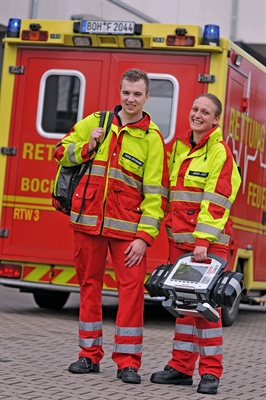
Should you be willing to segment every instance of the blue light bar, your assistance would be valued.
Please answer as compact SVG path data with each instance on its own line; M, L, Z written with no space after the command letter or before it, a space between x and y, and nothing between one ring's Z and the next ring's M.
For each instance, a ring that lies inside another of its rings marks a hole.
M206 25L205 24L203 37L202 44L216 46L216 45L219 46L220 42L220 35L219 26L210 24L208 25Z
M9 19L7 30L7 35L5 36L9 37L18 38L20 35L21 19L16 18L13 18Z

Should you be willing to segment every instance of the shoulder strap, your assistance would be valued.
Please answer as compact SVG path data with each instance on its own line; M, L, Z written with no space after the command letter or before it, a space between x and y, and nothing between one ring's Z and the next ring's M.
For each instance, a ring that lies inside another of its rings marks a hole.
M109 114L104 137L101 143L99 141L95 149L96 153L100 145L105 139L109 132L114 114L115 113L111 112L102 111L100 118L99 127L104 127L106 116L106 114ZM86 163L88 166L88 175L84 188L83 192L82 201L79 213L77 217L76 222L78 222L80 218L83 209L85 197L86 190L88 185L92 166L92 161L90 158ZM80 176L80 179L84 174L87 168L83 168L83 172Z
M99 142L98 142L95 150L97 153L97 151L99 147L102 142L103 143L107 136L110 130L114 114L113 112L103 111L102 110L100 118L99 127L103 127L106 126L105 133L105 134L101 143ZM106 124L106 117L108 113L108 119Z
M106 135L108 134L111 127L112 121L114 116L114 112L109 112L109 115L106 127Z
M103 127L104 125L105 120L106 116L106 111L102 111L100 118L100 120L99 127Z

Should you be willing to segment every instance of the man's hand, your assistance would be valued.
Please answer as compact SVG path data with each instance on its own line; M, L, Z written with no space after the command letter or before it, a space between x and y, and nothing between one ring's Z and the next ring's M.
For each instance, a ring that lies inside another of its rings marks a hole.
M125 259L125 266L130 267L134 266L132 265L136 265L138 266L141 262L146 250L147 244L143 239L137 238L130 244L124 253L128 255Z
M201 246L196 246L194 250L194 256L195 260L199 262L200 261L206 260L208 258L207 255L207 247Z
M95 149L97 145L98 142L101 142L104 135L104 129L101 127L97 127L99 128L96 128L91 131L89 147L89 151L91 151Z

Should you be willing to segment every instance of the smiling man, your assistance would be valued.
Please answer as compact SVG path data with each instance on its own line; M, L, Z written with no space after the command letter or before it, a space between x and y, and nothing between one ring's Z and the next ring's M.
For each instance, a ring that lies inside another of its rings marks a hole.
M141 365L143 334L144 280L146 273L146 247L151 245L158 234L167 204L169 182L168 178L167 161L163 138L157 125L152 122L151 116L142 109L149 97L149 78L145 72L137 69L130 69L123 74L120 85L120 95L121 105L116 106L110 131L106 135L103 128L99 127L100 112L93 113L76 124L71 132L56 146L55 157L59 164L70 167L85 162L91 157L93 161L89 182L86 188L87 173L82 178L73 196L69 227L74 230L74 261L80 288L79 339L80 350L78 360L69 366L69 372L83 374L100 372L99 364L104 355L102 343L102 315L101 298L106 261L109 248L116 277L119 299L112 357L117 366L117 377L126 383L138 384L142 381L138 371ZM79 214L82 205L82 214Z

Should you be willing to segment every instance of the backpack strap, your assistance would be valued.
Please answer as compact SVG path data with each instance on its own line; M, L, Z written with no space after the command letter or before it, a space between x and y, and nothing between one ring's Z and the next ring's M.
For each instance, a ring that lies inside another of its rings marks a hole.
M114 114L113 112L103 111L102 110L100 118L99 127L104 127L105 125L105 133L102 141L101 142L97 142L97 144L94 150L94 152L97 152L100 145L103 143L107 136L109 132L111 127L112 121ZM108 113L108 119L106 123L106 117Z
M103 139L102 142L98 142L94 150L96 153L101 143L103 143L109 132L114 114L115 113L111 112L102 111L101 114L100 118L99 127L104 127L107 112L108 114L109 112L108 120L106 126L105 134ZM79 213L75 222L78 222L80 218L83 208L85 200L85 195L88 185L91 172L92 164L93 160L89 159L86 163L88 166L88 175L84 188L83 192L81 205ZM82 169L84 171L80 178L82 177L85 172L86 168Z

